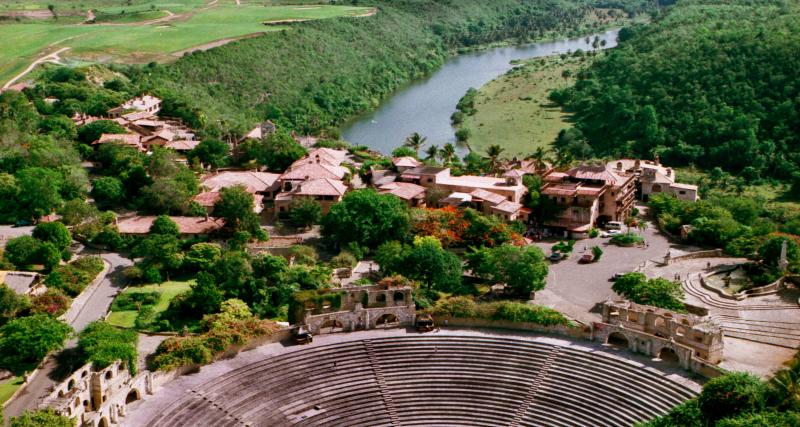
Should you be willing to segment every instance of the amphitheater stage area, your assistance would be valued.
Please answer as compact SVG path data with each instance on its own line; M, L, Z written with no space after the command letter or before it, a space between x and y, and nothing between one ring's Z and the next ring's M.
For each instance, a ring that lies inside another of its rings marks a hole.
M512 331L447 328L437 332L422 334L406 329L373 330L347 334L320 335L308 346L269 344L201 368L197 373L186 375L166 384L156 393L128 406L128 413L121 423L126 426L433 426L628 426L663 413L699 392L701 386L671 361L654 360L606 345L551 336Z

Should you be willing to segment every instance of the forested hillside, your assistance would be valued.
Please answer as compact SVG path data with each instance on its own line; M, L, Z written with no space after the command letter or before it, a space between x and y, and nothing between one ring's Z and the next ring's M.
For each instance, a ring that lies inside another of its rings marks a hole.
M796 1L764 0L690 0L678 2L651 24L623 30L621 45L582 73L574 87L553 93L552 98L575 113L576 126L585 136L597 155L629 155L649 158L658 153L670 165L694 164L709 169L717 166L750 179L762 177L788 179L800 171L800 8Z
M370 18L345 18L303 23L293 30L235 42L220 48L194 54L169 65L155 65L127 70L134 81L164 96L184 101L185 105L173 104L176 113L185 117L194 113L210 127L233 129L240 133L260 120L269 118L284 127L303 132L310 132L336 125L343 119L373 106L403 83L426 74L438 67L453 49L506 39L529 40L556 31L568 32L576 27L589 8L590 1L547 0L536 2L521 0L411 0L363 1L353 2L360 6L376 5L379 11ZM641 9L646 1L622 2L632 12Z

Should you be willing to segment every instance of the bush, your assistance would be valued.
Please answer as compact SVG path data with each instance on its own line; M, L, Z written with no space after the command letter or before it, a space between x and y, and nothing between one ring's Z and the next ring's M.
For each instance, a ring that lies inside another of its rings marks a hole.
M599 236L600 232L597 228L591 228L588 234L590 238L595 238Z
M558 311L541 306L509 301L505 301L489 303L477 303L469 297L461 296L439 300L432 309L432 314L439 316L445 316L467 318L474 318L520 322L533 323L545 326L562 325L569 325L569 320Z
M132 374L136 374L136 365L138 334L134 331L119 329L103 321L96 321L89 324L79 335L78 346L85 360L92 363L95 368L104 368L119 360L126 363Z
M346 251L341 251L340 253L332 258L330 263L331 267L336 268L352 268L356 266L358 261L350 252Z
M613 236L610 241L610 242L619 246L626 246L624 247L632 246L644 243L644 238L636 233L631 232L627 232Z
M737 415L763 411L765 404L765 398L767 394L767 386L757 376L744 372L733 372L713 379L703 386L703 390L698 397L699 407L706 419L713 422L725 418Z
M157 304L160 297L160 292L127 292L119 294L114 300L111 307L112 311L137 311L146 306L151 306Z
M55 317L61 316L63 314L70 308L71 300L64 293L57 289L49 289L44 294L38 295L31 298L31 312L34 314L46 314Z
M635 272L626 274L616 280L612 287L615 292L638 304L645 304L676 311L683 311L685 308L682 302L683 296L683 291L680 284L663 278L647 279L645 274Z
M22 364L40 361L46 355L51 351L61 348L68 335L73 330L70 326L56 319L44 314L40 314L12 320L0 328L0 364L6 367L13 368L18 367Z
M57 414L54 409L50 408L33 411L25 411L23 415L16 417L11 417L9 423L9 427L75 427L75 420L68 417Z
M56 267L45 279L45 284L50 288L54 288L62 290L69 296L74 297L80 294L90 282L96 278L97 274L103 270L104 264L101 258L96 256L80 257L69 264Z
M593 246L591 249L594 259L595 262L600 260L604 252L603 251L599 246Z

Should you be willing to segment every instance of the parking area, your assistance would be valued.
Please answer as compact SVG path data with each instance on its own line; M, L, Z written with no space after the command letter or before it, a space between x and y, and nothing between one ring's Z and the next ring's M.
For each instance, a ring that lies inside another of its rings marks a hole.
M685 252L685 248L674 245L650 223L644 231L632 230L643 235L647 244L643 247L620 247L609 243L610 238L604 237L591 238L577 241L571 256L560 261L551 263L546 289L536 294L535 302L553 307L576 319L583 321L599 320L600 316L595 307L614 294L610 287L614 283L610 280L615 273L631 272L648 260L662 260L669 249L673 256ZM585 264L578 263L583 254L591 253L592 246L599 246L604 252L599 261ZM535 243L538 247L542 248L546 255L550 255L552 247L557 241Z

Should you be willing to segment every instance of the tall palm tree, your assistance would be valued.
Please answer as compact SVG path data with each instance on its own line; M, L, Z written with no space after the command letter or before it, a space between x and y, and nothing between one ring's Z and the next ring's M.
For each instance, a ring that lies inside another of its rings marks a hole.
M446 143L440 151L440 156L445 164L450 164L455 156L456 152L455 146L451 143Z
M435 161L437 157L439 154L439 150L438 146L434 145L430 145L425 151L425 156L426 154L425 160L431 160Z
M495 144L489 146L486 151L486 153L490 162L490 167L493 173L498 170L499 157L504 150L501 146Z
M544 168L545 164L550 160L549 155L549 151L544 147L536 147L536 150L525 158L527 160L533 160L536 164L537 169L540 168Z
M417 131L408 136L405 140L403 144L405 146L414 149L418 157L420 148L424 145L428 138L421 136Z

